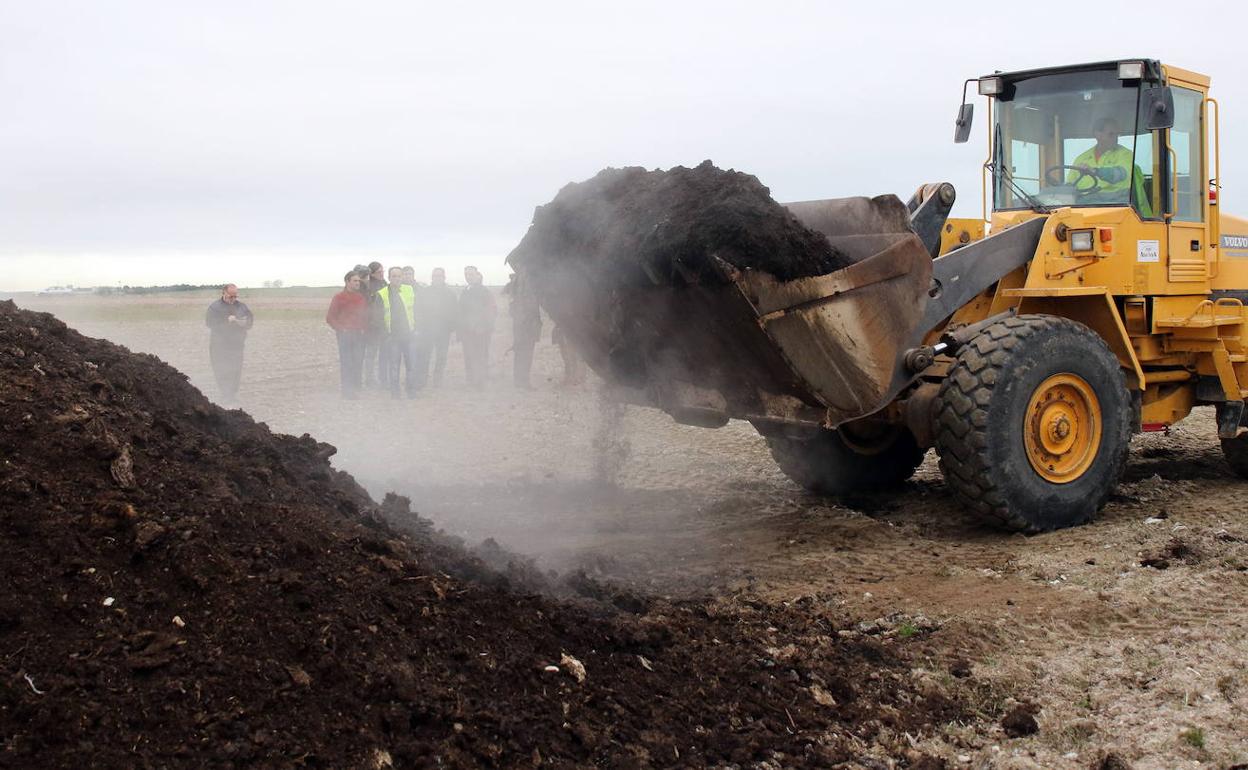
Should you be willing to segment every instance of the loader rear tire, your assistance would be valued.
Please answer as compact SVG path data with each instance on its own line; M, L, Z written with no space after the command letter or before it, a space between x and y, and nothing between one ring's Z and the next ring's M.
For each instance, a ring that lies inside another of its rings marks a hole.
M845 430L822 430L808 437L797 438L780 435L768 435L767 439L772 455L783 472L796 483L815 493L833 496L897 487L912 476L924 458L925 450L919 447L908 430L899 426L892 426L855 436L852 428Z
M1234 473L1241 478L1248 478L1248 431L1241 431L1235 438L1221 438L1220 443L1225 459ZM1248 408L1239 422L1241 428L1248 427Z
M1122 474L1132 431L1132 404L1119 363L1104 341L1088 327L1067 318L1041 315L1022 315L994 323L961 348L937 398L934 429L942 473L953 493L984 521L1014 531L1034 533L1086 523L1103 506Z
M1248 478L1248 434L1242 434L1234 438L1220 440L1224 456L1228 464L1236 475L1242 478Z

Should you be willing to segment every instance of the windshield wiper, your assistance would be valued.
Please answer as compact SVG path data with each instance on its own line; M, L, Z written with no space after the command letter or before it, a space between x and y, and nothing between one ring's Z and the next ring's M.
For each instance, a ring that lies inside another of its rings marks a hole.
M994 175L999 171L1003 180L1005 181L1016 196L1022 199L1028 204L1029 208L1037 213L1046 214L1052 213L1053 209L1043 204L1030 194L1021 188L1014 179L1012 175L1003 166L996 163L989 163L988 168L992 171Z
M993 161L986 164L987 168L992 172L995 179L998 171L1001 173L1001 177L1015 194L1026 202L1031 210L1043 214L1050 214L1053 210L1040 202L1021 188L1016 182L1001 160L1003 149L1001 141L1001 127L999 123L994 133L994 142L995 148Z

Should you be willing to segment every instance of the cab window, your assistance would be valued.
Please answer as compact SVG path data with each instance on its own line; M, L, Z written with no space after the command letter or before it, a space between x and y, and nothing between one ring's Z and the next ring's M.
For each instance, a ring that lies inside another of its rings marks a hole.
M1172 153L1173 192L1166 190L1167 194L1173 196L1174 220L1190 222L1203 222L1203 208L1206 192L1203 174L1202 138L1203 134L1203 96L1197 91L1179 87L1173 87L1175 122L1169 134L1169 149Z

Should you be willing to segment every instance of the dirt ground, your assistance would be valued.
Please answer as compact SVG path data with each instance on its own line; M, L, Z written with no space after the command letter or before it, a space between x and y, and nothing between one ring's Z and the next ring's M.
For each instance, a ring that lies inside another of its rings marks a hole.
M249 342L239 406L278 432L312 435L339 448L334 465L353 474L378 500L389 489L411 497L414 510L471 544L490 538L506 549L531 556L540 569L584 572L654 596L741 595L778 605L827 596L864 623L853 633L910 635L937 628L945 654L967 658L969 672L991 692L1034 703L1038 732L1011 738L1003 728L974 724L918 740L916 748L956 767L1121 767L1231 767L1248 762L1248 606L1248 484L1231 476L1217 446L1211 413L1201 410L1169 433L1136 437L1124 482L1096 521L1084 527L1029 538L987 530L963 514L942 483L932 453L901 494L840 501L808 495L778 472L759 436L745 423L709 430L677 425L660 412L603 404L594 383L569 391L558 386L560 361L546 328L535 366L535 391L512 389L505 314L492 349L493 381L485 392L465 392L458 349L453 346L447 385L408 402L373 393L357 402L339 400L333 337L320 319L328 297L246 297L258 319ZM202 298L18 297L20 307L54 312L82 332L154 354L186 373L211 399L216 393L208 367Z

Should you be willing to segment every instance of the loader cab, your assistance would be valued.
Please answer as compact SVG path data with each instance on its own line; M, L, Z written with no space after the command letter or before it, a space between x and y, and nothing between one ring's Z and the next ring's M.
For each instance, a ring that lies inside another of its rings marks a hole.
M1115 295L1192 293L1209 289L1211 280L1248 279L1248 270L1226 264L1218 244L1223 224L1218 199L1217 104L1208 97L1210 78L1144 58L987 75L976 79L980 94L990 96L984 213L994 231L1042 215L1071 228L1102 227L1101 242L1055 243L1050 250L1052 258L1075 260L1027 273L1031 287L1050 280L1109 286ZM964 140L969 130L969 110L964 97L955 140Z
M1053 209L1063 207L1130 207L1142 221L1173 220L1195 222L1204 220L1203 93L1196 89L1166 83L1162 66L1154 60L1129 60L991 75L978 79L980 93L993 97L989 161L991 199L993 212Z

